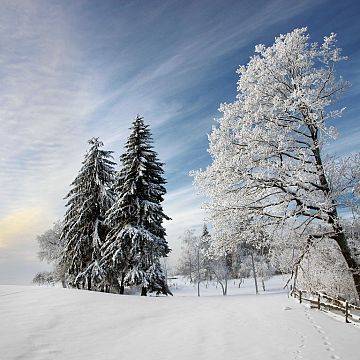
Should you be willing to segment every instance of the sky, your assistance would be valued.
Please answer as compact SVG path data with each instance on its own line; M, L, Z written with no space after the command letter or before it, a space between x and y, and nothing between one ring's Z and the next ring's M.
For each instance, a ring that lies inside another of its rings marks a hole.
M286 33L297 27L307 26L313 41L321 42L322 38L332 32L337 33L339 44L349 59L338 71L353 84L339 102L347 108L343 117L335 123L341 136L326 150L332 154L344 155L360 148L360 124L358 120L360 85L360 3L352 0L336 1L315 0L233 1L220 0L176 1L44 0L0 0L0 283L29 284L35 272L46 269L47 265L38 261L36 236L52 226L53 222L62 217L65 211L64 197L79 169L90 138L96 136L102 139L106 149L113 150L118 161L132 121L139 113L152 128L155 147L165 165L168 192L164 206L166 212L173 220L166 224L169 244L173 250L168 262L174 265L181 248L180 235L188 228L201 228L205 215L201 209L201 199L193 188L189 171L206 167L211 160L207 152L207 136L219 115L217 108L221 103L234 101L236 94L237 68L248 61L257 43L270 45L278 34Z

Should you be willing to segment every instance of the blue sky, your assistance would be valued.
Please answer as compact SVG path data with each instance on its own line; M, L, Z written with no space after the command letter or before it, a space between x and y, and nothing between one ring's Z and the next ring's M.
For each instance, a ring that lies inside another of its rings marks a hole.
M188 172L207 165L210 159L207 153L207 135L210 131L220 103L233 101L236 94L236 68L247 61L257 43L271 44L275 36L307 25L313 41L318 41L331 32L338 33L339 44L350 58L338 71L353 84L340 103L348 108L343 118L337 122L341 137L327 150L338 155L360 149L360 125L358 120L360 84L360 3L353 1L280 1L82 1L1 0L0 25L0 261L0 283L28 283L36 271L45 267L36 260L36 235L45 230L65 212L63 198L78 170L90 137L99 135L108 149L114 150L118 159L132 119L138 114L143 115L152 128L155 140L155 146L166 165L168 192L165 209L174 220L167 225L169 243L173 249L172 262L176 260L180 247L179 235L188 227L201 226L204 214L200 210L200 199L195 195Z

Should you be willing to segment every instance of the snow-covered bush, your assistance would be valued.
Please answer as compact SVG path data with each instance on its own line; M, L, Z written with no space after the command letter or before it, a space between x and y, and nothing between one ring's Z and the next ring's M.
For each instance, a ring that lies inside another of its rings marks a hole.
M54 276L54 273L52 272L38 272L34 277L32 281L34 284L41 285L55 285L55 284L57 281Z

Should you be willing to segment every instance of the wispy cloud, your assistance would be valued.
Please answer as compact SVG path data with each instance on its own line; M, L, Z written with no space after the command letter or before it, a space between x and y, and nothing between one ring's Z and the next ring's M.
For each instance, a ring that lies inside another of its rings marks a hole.
M92 110L91 77L83 72L76 44L72 42L70 25L61 6L53 6L43 1L15 2L2 3L0 37L2 45L0 58L2 77L0 92L0 116L1 120L0 137L2 145L0 149L0 190L1 202L0 215L26 205L43 203L53 190L58 191L62 189L63 174L71 170L65 164L72 158L79 160L79 148L83 138L86 117Z
M333 155L339 156L343 156L350 153L355 152L360 152L360 125L347 131L342 133L340 137L334 141L332 141L326 145L325 149L326 153Z

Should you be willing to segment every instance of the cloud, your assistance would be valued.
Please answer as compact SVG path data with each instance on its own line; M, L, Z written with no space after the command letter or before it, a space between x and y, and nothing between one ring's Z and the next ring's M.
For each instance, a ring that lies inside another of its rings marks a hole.
M40 1L23 2L25 3L9 2L2 6L0 36L2 47L0 58L2 77L0 92L0 138L2 145L0 149L0 171L2 175L0 181L0 194L2 201L0 215L17 209L25 205L32 205L51 193L50 185L57 192L64 187L60 182L73 168L64 166L72 158L78 160L84 137L86 116L92 111L90 77L81 70L80 55L71 37L71 28L63 8ZM48 177L54 172L58 174L59 180Z
M62 197L75 174L87 145L85 140L94 135L102 137L106 145L119 151L128 132L129 122L137 113L144 114L155 130L176 119L180 123L185 117L194 116L199 110L200 103L185 100L179 93L192 87L209 74L204 69L210 64L215 65L223 55L235 49L240 49L250 42L249 35L309 7L311 3L306 1L291 7L286 2L278 1L260 8L252 16L247 16L249 9L242 7L242 11L215 13L220 4L210 7L214 13L213 23L205 21L206 12L202 6L191 4L185 7L178 3L157 5L145 9L137 3L120 9L112 4L91 8L90 3L82 2L65 6L63 2L33 1L8 1L3 4L0 20L0 38L3 48L0 59L3 76L0 91L0 139L2 143L0 150L0 170L3 175L0 180L1 216L24 205L35 206L40 202L47 206L53 204L57 208L63 207ZM168 147L167 160L197 141L196 137L185 135ZM175 9L182 14L184 21L178 24L178 32L170 35L168 30L173 29L173 23L164 20L169 15L174 16ZM129 21L140 8L147 17L140 25ZM143 35L153 28L155 22L162 25L154 31L154 41L145 41ZM165 33L175 41L164 48L160 39L164 38ZM109 17L114 10L120 16L118 23L112 17L109 26ZM141 58L142 53L147 53L149 58ZM187 139L186 146L180 142ZM199 126L198 134L204 127ZM273 11L281 7L282 11Z

